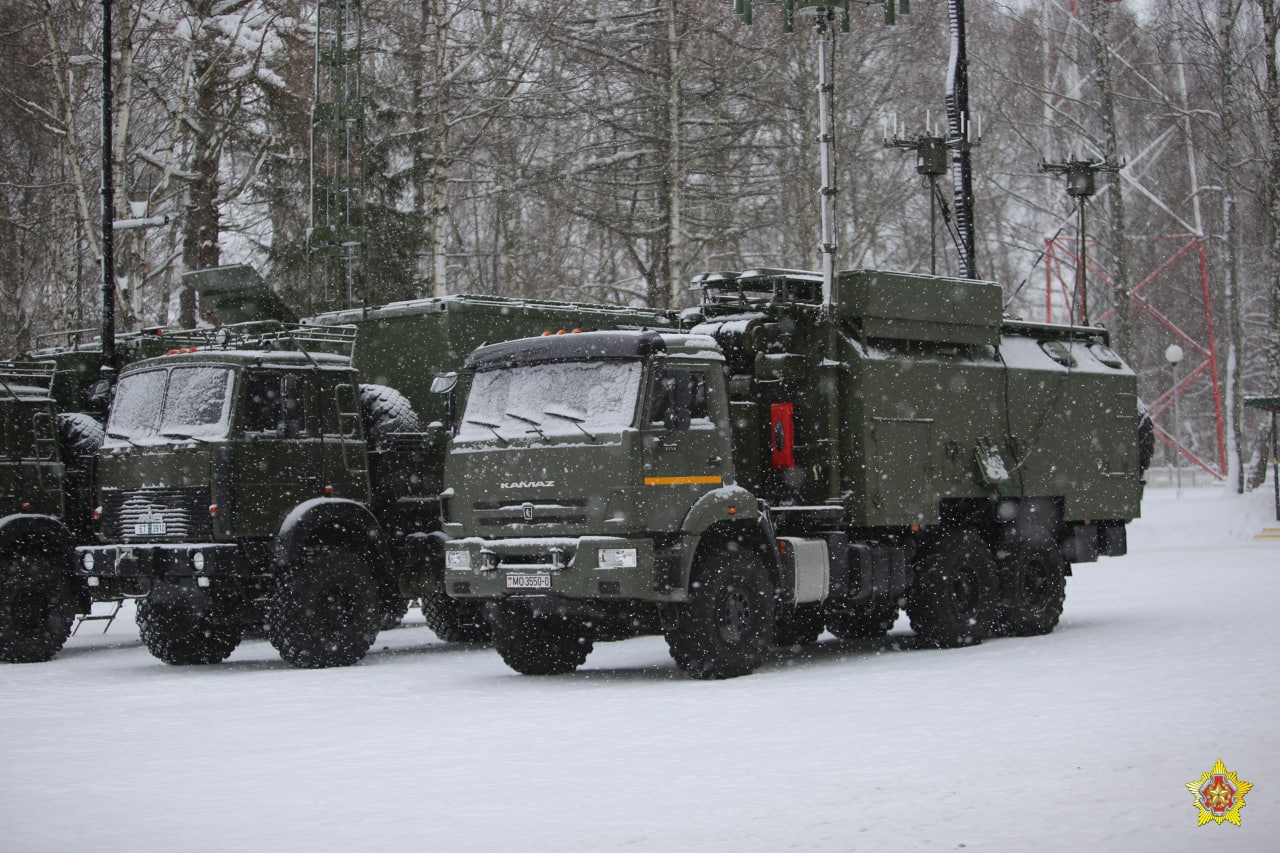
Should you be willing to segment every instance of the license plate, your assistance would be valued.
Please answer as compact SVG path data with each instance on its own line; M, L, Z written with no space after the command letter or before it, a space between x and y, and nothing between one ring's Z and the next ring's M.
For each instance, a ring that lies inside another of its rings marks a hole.
M163 535L167 533L166 523L162 520L153 522L135 523L133 527L133 534L139 536L150 536Z
M550 589L552 585L550 574L507 574L506 579L506 588L511 589Z

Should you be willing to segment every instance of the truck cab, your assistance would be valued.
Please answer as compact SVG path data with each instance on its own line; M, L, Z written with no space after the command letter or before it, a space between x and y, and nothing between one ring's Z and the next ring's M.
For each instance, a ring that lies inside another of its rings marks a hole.
M80 549L78 571L90 586L140 596L138 619L143 640L157 657L172 663L209 663L227 657L248 629L263 626L287 660L307 667L348 663L362 655L378 631L377 612L399 599L385 555L385 532L370 511L369 455L362 423L358 377L351 363L354 329L337 327L290 331L207 348L179 347L168 355L135 363L122 372L109 415L98 467L97 544ZM350 582L323 620L304 618L297 610Z

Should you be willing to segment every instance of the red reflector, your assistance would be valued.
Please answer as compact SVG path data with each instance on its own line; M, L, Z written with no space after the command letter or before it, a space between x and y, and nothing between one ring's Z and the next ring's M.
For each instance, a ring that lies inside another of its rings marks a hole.
M795 468L794 445L794 404L789 402L771 404L771 428L770 432L771 454L771 465L774 470L787 470Z
M325 485L323 490L325 496L332 496L334 492L334 489L332 485Z
M209 505L209 514L212 516L216 516L218 513L218 509L217 505Z

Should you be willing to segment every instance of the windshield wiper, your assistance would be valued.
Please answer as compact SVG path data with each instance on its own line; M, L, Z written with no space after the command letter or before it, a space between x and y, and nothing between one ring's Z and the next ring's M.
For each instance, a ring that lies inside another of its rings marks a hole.
M534 419L509 411L505 413L508 416L532 425L534 430L541 438L545 439L546 437L545 433L541 430L539 422Z
M473 423L488 428L502 444L504 446L508 445L509 441L500 434L497 428L497 424L477 418L465 418L464 422Z
M158 433L161 437L172 438L183 440L196 441L202 443L210 443L210 440L196 435L165 430Z
M106 433L107 437L115 439L124 440L132 446L136 447L140 446L131 438L127 435L122 433L110 431Z
M588 419L575 415L547 409L543 411L547 415L570 421L577 428L592 441L599 440L582 425Z

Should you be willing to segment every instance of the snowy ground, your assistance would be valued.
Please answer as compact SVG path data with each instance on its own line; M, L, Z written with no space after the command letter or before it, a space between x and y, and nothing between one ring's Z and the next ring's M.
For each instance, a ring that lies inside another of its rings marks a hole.
M601 645L577 675L525 678L510 672L491 649L440 645L421 623L384 633L365 663L348 669L301 671L282 664L266 641L247 641L224 665L184 669L157 662L140 644L130 617L98 636L90 622L50 664L0 665L0 851L25 851L688 850L1275 851L1280 837L1280 544L1251 538L1272 520L1270 490L1235 500L1210 489L1149 491L1144 518L1131 527L1130 556L1077 567L1061 626L1047 638L994 640L964 651L914 650L904 619L886 644L823 642L807 653L780 655L752 677L707 684L679 678L660 638ZM1253 786L1240 825L1196 825L1197 810L1186 787L1219 759Z

